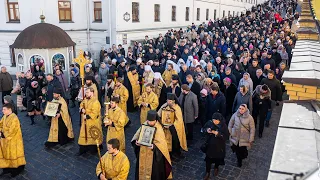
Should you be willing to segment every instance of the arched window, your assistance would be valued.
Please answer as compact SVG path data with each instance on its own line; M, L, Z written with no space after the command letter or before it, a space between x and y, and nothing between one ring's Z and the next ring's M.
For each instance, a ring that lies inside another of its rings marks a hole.
M58 64L61 66L62 70L65 70L65 58L63 54L57 53L59 54L55 54L52 59L52 66L53 68Z
M22 55L20 54L19 53L17 57L18 61L18 71L23 72L24 72L24 60Z
M33 73L34 66L37 65L38 65L43 72L45 72L45 67L44 62L45 62L44 58L40 55L33 55L30 59L30 68Z

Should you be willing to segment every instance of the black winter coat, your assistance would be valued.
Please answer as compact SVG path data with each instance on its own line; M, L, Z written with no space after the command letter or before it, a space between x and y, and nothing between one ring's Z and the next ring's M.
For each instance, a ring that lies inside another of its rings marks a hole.
M47 87L47 92L46 101L52 101L53 99L53 92L54 88L58 88L62 89L62 86L59 80L54 76L53 80L50 82L48 82ZM65 95L63 92L62 97L65 97Z
M261 69L259 65L257 67L253 67L252 64L250 67L249 65L247 72L249 73L251 78L255 77L256 75L256 73L257 69Z
M165 70L163 66L159 65L161 66L154 66L153 64L152 69L154 72L158 72L162 74L163 74L164 70Z
M186 80L186 76L190 74L190 75L194 75L193 74L190 70L188 70L185 72L181 70L178 75L179 75L180 81L181 79L181 84L188 84L188 82Z
M225 97L226 99L226 115L228 115L232 114L233 101L234 101L235 96L238 91L237 92L237 87L236 85L232 83L229 87L224 90Z
M41 93L41 89L39 85L37 88L33 88L30 84L29 88L28 86L26 91L27 103L27 111L30 112L34 110L40 111L41 109L41 103L42 99L38 98L42 95Z
M196 96L197 94L198 100L200 96L201 87L199 83L195 81L194 81L190 89Z
M180 96L181 92L181 87L178 87L178 85L175 89L175 92L172 92L172 87L170 86L169 85L166 89L166 93L164 94L170 93L174 93L178 98Z
M206 107L207 111L206 115L206 119L209 120L212 118L213 113L218 112L222 114L225 118L226 112L226 99L223 93L219 91L217 95L214 98L210 93L207 97Z
M238 86L240 81L243 77L243 74L246 72L243 70L237 70L235 68L232 72L234 75L236 79L236 84L235 82L231 82Z
M117 69L118 71L118 77L120 77L124 78L125 72L126 74L126 70L125 66L123 67L119 65Z
M207 139L208 144L206 153L206 157L209 158L220 159L224 159L226 154L226 141L229 137L229 134L228 129L226 125L223 121L220 121L220 124L216 125L211 121L209 121L205 124L204 128L205 132L208 136ZM208 134L205 130L209 128L211 128L211 129L219 132L217 136L216 136L213 134Z
M262 74L259 78L256 76L252 77L253 85L253 89L255 89L259 84L260 86L261 81L265 78Z
M271 99L275 101L282 101L282 93L280 81L278 80L274 77L274 78L270 80L271 79L265 78L263 79L260 84L262 85L265 84L268 86L271 91Z

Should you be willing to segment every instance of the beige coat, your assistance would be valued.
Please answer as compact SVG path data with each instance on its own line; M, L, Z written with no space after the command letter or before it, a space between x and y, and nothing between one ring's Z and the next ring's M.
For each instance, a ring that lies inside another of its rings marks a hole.
M242 115L238 112L240 111L235 112L232 116L229 122L228 128L230 135L230 142L236 145L237 145L239 141L239 146L245 146L249 147L250 146L250 142L253 142L254 141L255 129L255 125L253 117L250 114L248 110Z

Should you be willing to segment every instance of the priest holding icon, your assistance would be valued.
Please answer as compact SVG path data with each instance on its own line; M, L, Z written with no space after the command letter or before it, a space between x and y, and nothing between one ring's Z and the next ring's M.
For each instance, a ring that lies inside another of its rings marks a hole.
M63 97L61 97L63 90L60 88L55 88L53 91L53 95L54 99L50 102L54 103L58 103L58 108L55 116L51 118L51 125L48 139L46 143L45 144L46 147L50 147L54 146L59 143L61 145L63 145L69 142L74 139L74 137L71 119L69 113L67 104Z
M167 93L167 103L161 106L161 107L158 112L158 114L161 118L160 117L162 124L163 125L167 143L168 143L169 152L171 152L174 154L181 155L181 148L186 151L188 151L187 146L186 134L185 129L182 112L180 107L178 103L178 100L175 94L171 93Z
M136 163L136 175L135 180L144 179L159 180L172 179L172 166L167 144L163 139L165 139L165 135L162 127L158 119L157 112L153 110L149 110L147 116L147 120L138 130L134 136L131 142L134 148L137 160ZM153 136L149 137L148 142L150 139L150 146L143 145L145 140L145 132L148 137L152 132Z

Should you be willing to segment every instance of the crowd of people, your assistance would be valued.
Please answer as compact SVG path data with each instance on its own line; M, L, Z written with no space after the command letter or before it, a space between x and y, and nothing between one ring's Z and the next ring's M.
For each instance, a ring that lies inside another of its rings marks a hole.
M106 139L108 152L100 159L96 172L99 179L127 179L130 163L125 154L125 127L130 128L131 121L126 113L139 111L141 126L131 141L137 157L135 179L173 179L171 156L181 156L182 151L188 151L188 142L194 140L194 126L201 126L201 132L207 137L200 149L206 154L206 173L204 179L210 178L212 164L214 164L214 176L218 175L220 165L225 165L226 141L230 141L232 151L236 154L238 166L242 167L242 160L248 157L248 150L254 143L256 126L258 130L257 136L262 139L264 127L269 126L273 108L281 103L284 90L281 79L284 72L290 66L296 35L290 30L298 16L295 12L297 1L273 0L257 6L236 17L229 17L201 24L197 27L194 23L186 29L170 30L156 38L145 37L144 42L136 42L127 51L120 45L114 45L107 50L102 49L100 55L100 65L97 69L89 51L83 54L91 62L84 67L85 83L82 89L80 74L82 70L78 64L70 64L70 80L63 72L59 65L54 66L54 74L45 74L37 64L31 71L17 73L17 83L14 88L12 79L5 67L1 68L0 78L4 116L0 122L0 140L2 147L0 154L0 168L4 168L2 174L11 173L13 177L23 170L25 163L21 131L17 115L18 111L27 111L32 125L36 123L37 116L47 120L51 129L45 146L49 148L58 144L63 145L75 139L68 107L79 107L80 117L79 151L77 155L81 155L89 151L98 152L97 145L102 148L102 124L108 130ZM57 104L55 116L48 115L45 107L53 108ZM10 94L17 94L17 105L13 102ZM10 159L16 159L17 155L19 159L12 164ZM18 141L19 149L12 146ZM286 12L286 17L280 16ZM117 163L116 167L111 165Z

